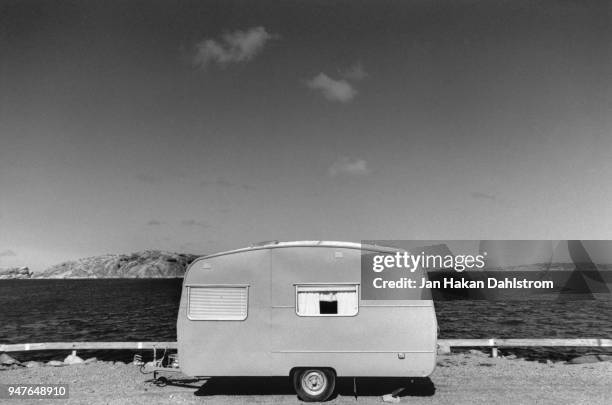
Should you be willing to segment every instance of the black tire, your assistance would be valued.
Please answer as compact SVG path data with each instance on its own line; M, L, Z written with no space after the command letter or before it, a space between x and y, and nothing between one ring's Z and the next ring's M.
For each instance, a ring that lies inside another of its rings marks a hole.
M293 374L293 380L294 388L299 398L305 402L321 402L325 401L334 393L335 385L335 372L328 368L299 368Z

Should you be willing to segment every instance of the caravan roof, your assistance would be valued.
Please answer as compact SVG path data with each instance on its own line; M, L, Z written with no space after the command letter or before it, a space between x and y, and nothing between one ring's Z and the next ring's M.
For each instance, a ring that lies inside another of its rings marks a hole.
M285 242L273 241L269 241L253 244L248 247L216 253L202 257L203 259L232 254L255 250L266 249L286 248L291 247L332 247L371 251L375 252L388 253L401 251L402 249L392 247L369 244L364 244L352 242L331 241L313 240L304 240L302 241L289 241Z

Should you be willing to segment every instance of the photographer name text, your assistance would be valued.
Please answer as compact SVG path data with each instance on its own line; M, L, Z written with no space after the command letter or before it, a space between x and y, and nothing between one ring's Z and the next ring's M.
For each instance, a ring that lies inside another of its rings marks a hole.
M485 280L476 280L456 279L451 277L440 280L430 280L425 277L415 279L406 277L395 280L386 280L379 277L373 279L373 287L379 289L422 289L426 288L431 289L482 289L486 288L509 289L553 289L554 285L552 281L548 280L534 280L511 278L498 279L493 277L489 277Z

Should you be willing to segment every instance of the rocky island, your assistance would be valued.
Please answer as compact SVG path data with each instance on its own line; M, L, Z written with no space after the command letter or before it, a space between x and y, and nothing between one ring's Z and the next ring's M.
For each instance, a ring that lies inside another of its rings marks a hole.
M129 254L109 254L68 261L55 265L41 272L32 273L28 269L27 274L22 270L11 269L0 272L0 278L63 278L148 278L182 278L188 265L200 255L168 252L153 250L146 251Z
M33 274L28 267L14 267L16 268L0 269L0 279L26 279L31 278Z

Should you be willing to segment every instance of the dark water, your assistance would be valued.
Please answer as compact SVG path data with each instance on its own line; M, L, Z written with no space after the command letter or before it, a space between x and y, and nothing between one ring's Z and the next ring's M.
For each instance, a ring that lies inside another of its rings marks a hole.
M176 323L182 279L116 280L99 280L0 280L0 343L26 343L62 341L176 341ZM612 338L612 301L609 294L601 294L594 300L562 300L546 299L496 302L476 300L437 301L436 309L441 338ZM598 350L586 348L582 349L537 349L527 350L513 349L512 352L526 357L563 359ZM66 353L38 353L22 353L20 358L64 358ZM127 359L133 353L95 352L98 357Z

